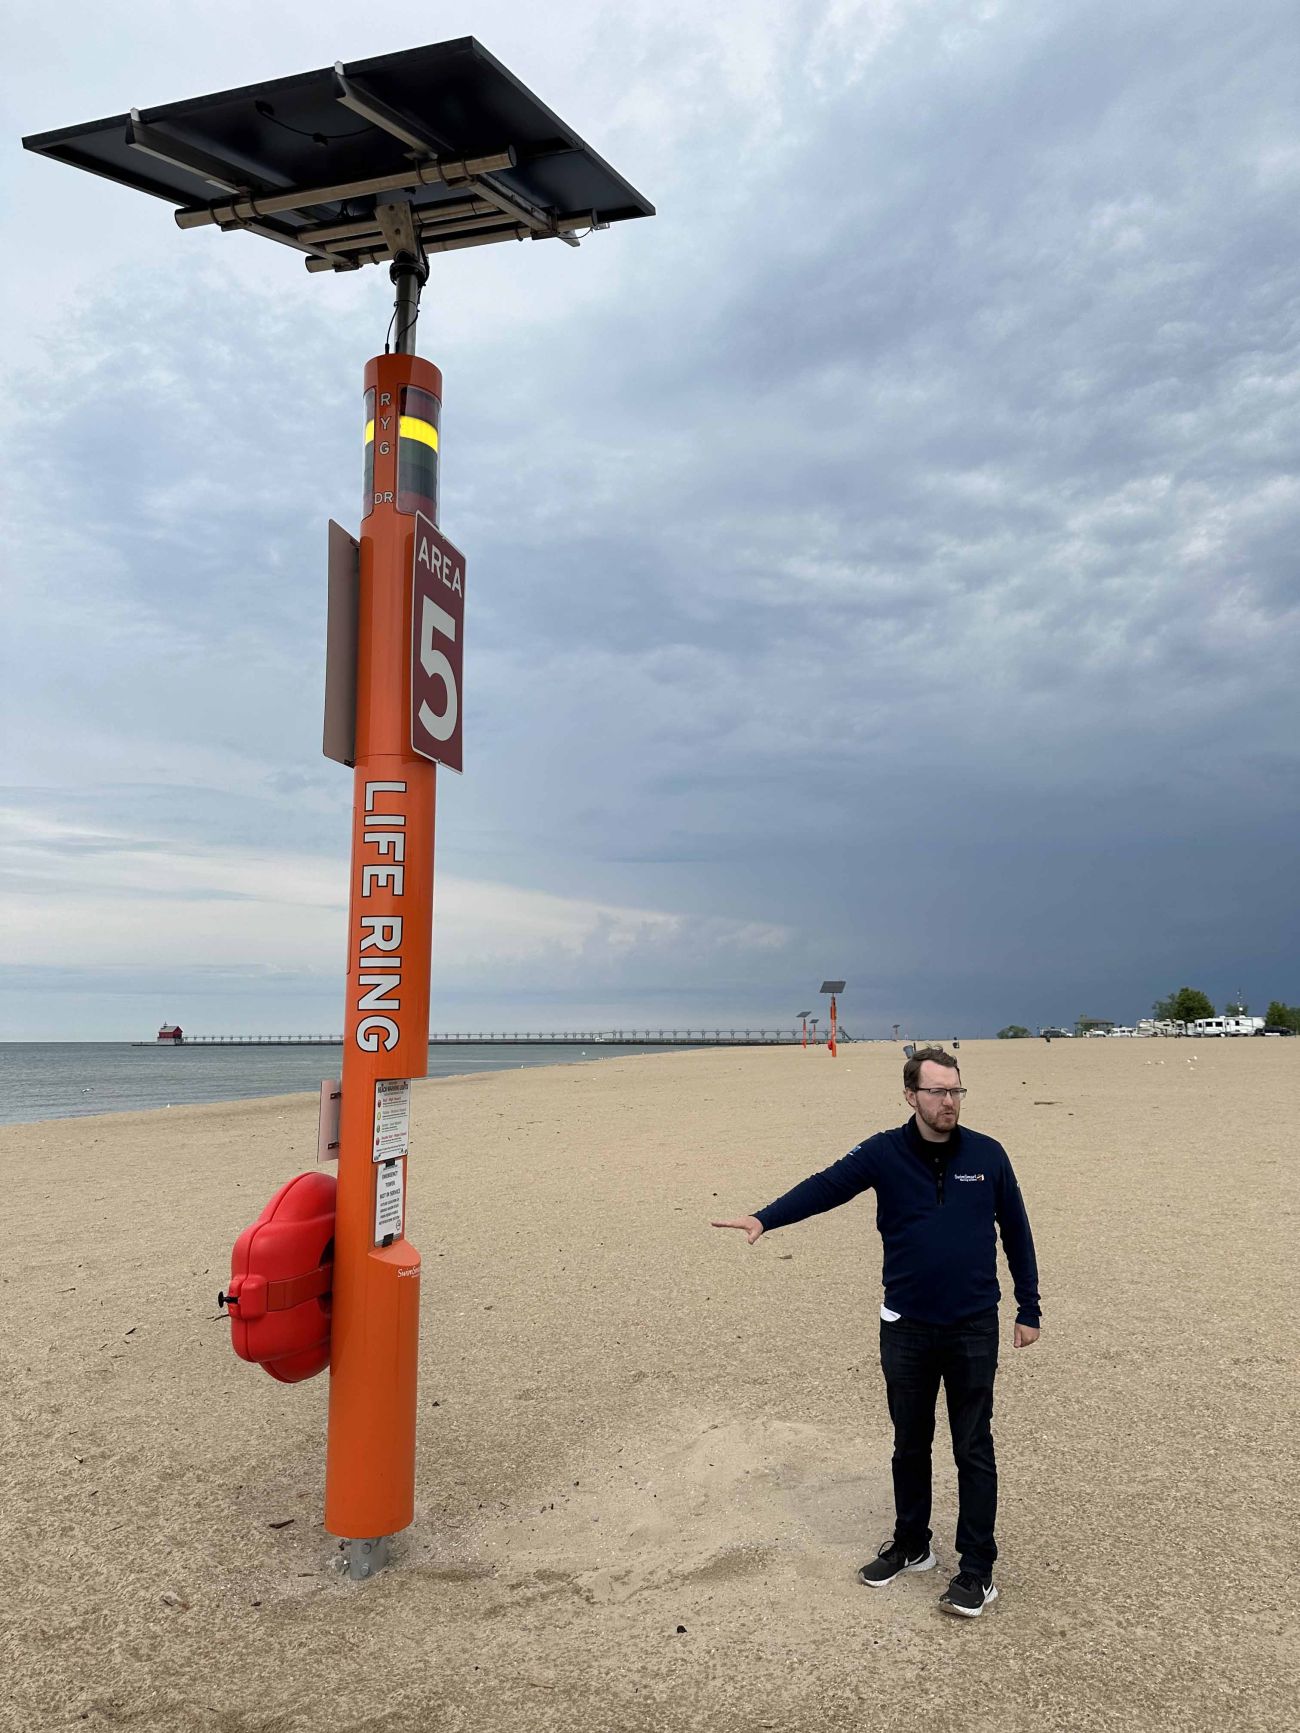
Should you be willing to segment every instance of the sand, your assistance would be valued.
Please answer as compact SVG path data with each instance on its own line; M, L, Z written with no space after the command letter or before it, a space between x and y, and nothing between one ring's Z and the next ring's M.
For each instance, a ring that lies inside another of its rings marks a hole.
M706 1222L755 1209L874 1129L902 1121L898 1046L671 1054L417 1084L408 1231L424 1258L418 1513L383 1577L355 1586L339 1576L321 1521L327 1379L286 1389L234 1357L214 1302L234 1239L281 1181L315 1161L315 1100L304 1096L0 1128L0 1373L6 1393L0 1451L6 1590L0 1601L0 1727L284 1733L394 1729L736 1730L931 1729L935 1733L1294 1728L1297 1696L1294 1122L1300 1041L963 1043L967 1123L1004 1141L1019 1172L1038 1243L1046 1326L1036 1347L1012 1353L1007 1304L995 1423L1001 1474L999 1602L975 1622L936 1610L954 1561L955 1477L942 1424L936 1450L936 1571L871 1592L853 1574L890 1531L889 1434L877 1353L880 1256L870 1198L748 1245Z

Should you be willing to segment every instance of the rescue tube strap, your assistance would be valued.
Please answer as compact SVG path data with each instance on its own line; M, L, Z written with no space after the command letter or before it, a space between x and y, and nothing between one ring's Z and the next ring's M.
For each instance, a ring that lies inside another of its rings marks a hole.
M332 1287L332 1262L327 1262L303 1275L267 1283L266 1306L268 1311L288 1310L311 1299L321 1297L329 1293Z

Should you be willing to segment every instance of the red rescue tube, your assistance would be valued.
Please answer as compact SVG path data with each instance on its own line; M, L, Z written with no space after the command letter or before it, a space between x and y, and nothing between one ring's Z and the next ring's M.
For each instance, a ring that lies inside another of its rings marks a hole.
M240 1234L233 1250L229 1288L218 1300L229 1308L234 1352L241 1358L262 1366L273 1378L286 1383L304 1381L329 1365L336 1182L333 1174L315 1171L298 1175L278 1190L254 1223Z

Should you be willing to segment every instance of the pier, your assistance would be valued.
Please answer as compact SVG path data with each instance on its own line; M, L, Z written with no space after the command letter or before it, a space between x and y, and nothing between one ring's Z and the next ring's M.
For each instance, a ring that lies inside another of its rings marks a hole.
M429 1047L466 1044L481 1045L495 1044L568 1046L623 1045L646 1047L740 1047L801 1044L803 1037L800 1029L695 1028L622 1029L552 1032L538 1031L497 1031L430 1033ZM279 1034L275 1035L186 1035L177 1040L131 1043L139 1048L164 1046L283 1047L291 1046L342 1047L343 1037L339 1034ZM846 1042L851 1039L841 1028L838 1039Z

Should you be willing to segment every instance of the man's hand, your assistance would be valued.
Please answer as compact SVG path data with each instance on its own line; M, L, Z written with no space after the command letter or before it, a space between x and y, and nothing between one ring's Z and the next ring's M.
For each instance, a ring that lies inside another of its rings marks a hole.
M713 1220L710 1225L719 1228L727 1228L738 1229L746 1232L750 1246L765 1232L762 1224L755 1216L749 1215L741 1218L730 1220Z
M1014 1327L1013 1346L1017 1349L1032 1345L1039 1339L1040 1329L1017 1322Z

